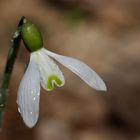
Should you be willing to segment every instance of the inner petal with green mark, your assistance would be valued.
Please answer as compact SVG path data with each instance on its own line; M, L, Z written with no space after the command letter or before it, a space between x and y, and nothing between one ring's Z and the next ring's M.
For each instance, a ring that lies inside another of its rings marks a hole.
M64 84L61 80L57 75L51 75L48 77L47 84L47 89L48 91L52 91L54 88L54 84L55 84L59 87L63 86Z
M43 48L35 52L32 52L31 54L33 58L34 56L34 60L37 64L40 75L41 85L45 90L49 91L53 90L55 85L59 87L63 86L65 82L65 79L62 72L56 63L47 55L46 55L45 51L47 51Z

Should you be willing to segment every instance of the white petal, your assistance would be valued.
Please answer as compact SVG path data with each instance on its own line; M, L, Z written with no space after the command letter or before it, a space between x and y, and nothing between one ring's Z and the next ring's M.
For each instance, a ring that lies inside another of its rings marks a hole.
M39 72L37 68L37 66L34 61L32 57L33 56L31 56L29 64L25 73L20 83L19 90L18 88L18 93L17 102L19 106L19 109L18 109L26 125L31 128L32 127L35 125L38 119L39 113L39 107L40 89L40 81Z
M52 57L59 62L69 69L77 75L83 80L90 86L93 88L97 89L95 90L99 90L106 91L107 90L106 86L104 82L98 74L87 65L81 61L73 58L71 57L70 57L59 55L55 53L51 52L47 50L46 51L46 52L48 55Z
M56 63L45 53L44 54L45 49L42 49L38 51L32 54L32 56L33 54L35 58L36 56L36 61L38 65L39 73L40 71L41 83L42 87L46 90L49 91L53 90L55 84L56 85L59 87L63 86L65 82L63 74Z

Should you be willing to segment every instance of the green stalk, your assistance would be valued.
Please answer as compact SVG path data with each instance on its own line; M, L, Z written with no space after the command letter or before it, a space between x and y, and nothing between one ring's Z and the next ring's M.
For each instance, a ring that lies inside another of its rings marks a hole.
M9 50L6 63L5 68L3 75L2 82L0 88L0 127L2 127L3 121L4 112L7 98L8 94L8 90L11 77L11 76L13 69L13 68L16 58L20 44L21 41L20 28L23 24L24 22L25 17L22 17L19 22L16 32L15 32L11 41L10 49Z

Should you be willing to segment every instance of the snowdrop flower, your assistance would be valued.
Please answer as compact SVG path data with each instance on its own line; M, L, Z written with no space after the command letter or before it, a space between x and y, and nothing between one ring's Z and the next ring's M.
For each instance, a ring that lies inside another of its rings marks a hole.
M19 111L26 125L31 128L35 125L38 119L39 113L40 88L40 84L47 91L51 91L55 88L53 87L56 86L60 87L64 85L65 81L63 73L61 71L58 66L54 61L55 60L57 61L69 69L74 73L77 75L91 87L97 90L106 91L106 87L105 84L102 79L98 76L96 72L94 71L88 66L79 60L78 60L74 58L60 55L47 50L43 47L43 43L41 35L38 29L35 25L30 22L26 21L22 27L21 31L21 35L23 40L26 47L30 52L30 58L28 66L21 81L19 86L18 93L17 102L19 107Z

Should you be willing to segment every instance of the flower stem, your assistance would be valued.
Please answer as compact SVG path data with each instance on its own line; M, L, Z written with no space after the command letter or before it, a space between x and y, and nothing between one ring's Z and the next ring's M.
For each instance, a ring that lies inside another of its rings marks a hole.
M4 112L7 98L8 94L8 89L10 81L13 68L16 58L20 44L21 41L20 28L22 26L24 22L25 17L22 17L19 22L16 32L15 32L11 41L10 48L8 54L6 63L5 68L3 75L2 82L0 88L0 127L2 127L3 121Z

